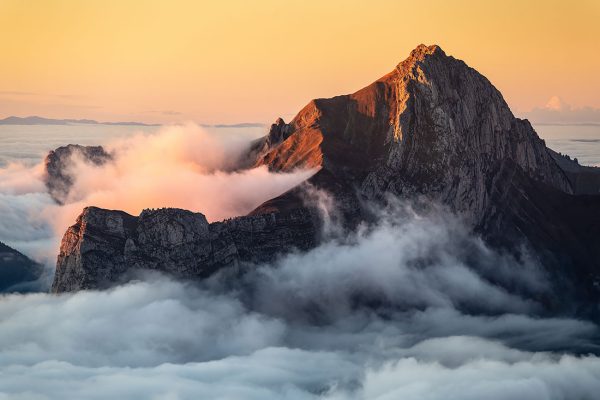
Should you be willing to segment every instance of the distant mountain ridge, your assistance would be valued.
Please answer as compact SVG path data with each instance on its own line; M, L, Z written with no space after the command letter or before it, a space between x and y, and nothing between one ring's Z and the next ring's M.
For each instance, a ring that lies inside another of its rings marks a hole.
M0 292L14 292L27 291L34 282L39 279L43 271L43 266L14 249L1 242L0 243Z
M36 116L21 117L11 116L0 120L0 125L69 125L78 124L101 125L117 125L140 126L160 126L160 124L150 124L132 121L114 122L101 122L89 119L55 119Z
M0 125L77 125L81 124L88 125L112 125L135 126L160 126L163 124L152 124L133 121L111 122L104 122L88 119L55 119L36 116L20 117L14 116L10 116L0 120ZM262 128L267 126L267 124L259 122L243 122L227 124L223 123L215 124L199 124L199 126L209 128Z

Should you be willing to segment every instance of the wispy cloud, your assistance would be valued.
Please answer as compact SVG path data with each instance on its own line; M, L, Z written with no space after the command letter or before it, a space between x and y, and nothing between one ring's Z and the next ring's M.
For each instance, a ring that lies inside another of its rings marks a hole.
M168 116L176 116L183 115L183 113L178 111L172 110L149 110L144 113L157 114Z
M34 96L39 94L31 92L13 91L0 91L0 95L7 96Z
M5 96L33 97L52 97L57 98L78 100L87 98L87 96L81 95L70 94L52 93L26 92L28 91L14 91L7 90L3 91L0 91L0 95Z

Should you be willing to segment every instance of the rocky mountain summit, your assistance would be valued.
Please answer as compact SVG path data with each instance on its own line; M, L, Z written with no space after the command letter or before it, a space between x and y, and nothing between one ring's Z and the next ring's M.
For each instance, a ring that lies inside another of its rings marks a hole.
M524 247L532 249L539 261L556 279L558 290L589 305L600 297L600 196L594 194L596 182L585 167L569 164L561 156L547 148L528 122L514 117L499 91L483 76L463 62L445 54L438 46L420 45L390 73L353 94L311 101L289 124L277 119L267 136L253 143L244 166L266 166L273 171L291 171L297 168L321 168L307 183L265 203L247 216L216 224L181 224L178 219L183 210L159 210L161 224L148 227L145 216L127 217L116 211L85 211L65 235L58 260L53 290L57 292L97 287L119 281L129 269L156 269L185 277L203 277L226 265L251 263L297 247L308 248L319 242L320 227L318 207L308 205L304 188L327 193L333 198L344 225L351 226L370 217L365 201L371 205L386 201L389 196L408 199L421 196L444 205L457 214L492 246L518 253ZM174 225L180 226L177 236L183 241L160 241L160 255L147 246L146 234L158 240ZM225 242L234 247L236 263L224 262L220 255ZM242 243L238 240L239 226L252 226L250 241ZM175 267L163 263L176 248L186 254L175 258ZM275 246L258 248L252 240L256 236ZM283 221L278 230L264 221ZM130 222L124 223L108 222L111 218ZM106 216L100 219L92 217L98 213Z
M73 170L76 156L83 162L94 165L102 165L112 160L112 156L101 146L86 146L71 144L58 148L49 152L44 160L45 168L45 172L44 181L50 195L58 204L63 204L67 198L73 184Z
M531 177L568 193L574 192L567 177L528 122L515 118L501 95L487 79L461 61L448 56L438 47L420 45L393 71L370 85L350 95L312 101L287 125L279 121L272 128L254 165L267 165L274 171L288 171L300 167L322 167L357 184L368 198L376 198L386 193L401 194L423 193L433 195L456 210L467 212L471 220L476 220L486 208L485 179L498 162L510 159Z

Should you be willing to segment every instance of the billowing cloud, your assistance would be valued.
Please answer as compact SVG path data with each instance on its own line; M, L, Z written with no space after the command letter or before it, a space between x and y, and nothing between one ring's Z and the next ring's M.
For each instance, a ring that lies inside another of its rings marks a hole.
M68 171L73 178L74 184L66 204L61 206L53 203L48 195L42 181L43 165L29 167L14 163L0 169L0 195L4 200L0 208L0 239L37 258L52 262L57 253L58 243L67 227L71 225L84 207L91 205L111 209L120 209L136 215L146 208L177 207L204 213L210 221L246 214L263 202L282 193L311 176L316 171L308 170L285 174L270 173L265 167L238 171L234 170L237 160L250 143L250 138L233 131L208 131L191 123L187 125L165 127L154 133L139 133L130 137L114 140L106 146L115 156L114 162L102 166L90 165L75 155ZM39 240L43 240L43 247L37 246ZM24 226L16 231L14 226Z
M424 362L415 357L404 358L396 362L387 364L380 370L368 371L360 397L370 399L386 399L391 398L414 399L458 399L462 400L489 399L537 399L541 400L560 399L593 399L600 388L600 359L593 357L578 358L571 356L558 357L549 355L529 354L520 361L512 362L497 359L487 350L488 356L477 355L473 358L464 360L464 364L454 367L448 367L436 362ZM450 338L436 344L438 348L441 344L445 350L459 344L469 355L473 342L469 339L457 341ZM511 350L489 342L475 343L499 352L501 358L509 357Z
M174 207L203 212L210 221L245 214L266 200L278 195L309 177L315 171L303 171L293 174L270 174L266 168L234 171L240 156L248 146L248 140L242 136L211 133L195 125L167 127L155 134L140 134L117 141L106 147L115 155L115 161L100 167L75 159L71 167L71 174L74 178L74 185L66 202L79 209L86 205L93 205L105 208L117 208L137 215L143 208Z
M326 241L310 251L287 254L268 265L244 265L241 276L224 271L203 282L179 282L151 273L127 284L105 291L85 291L55 295L45 293L0 295L0 399L129 398L170 399L222 398L268 399L548 399L593 399L600 390L600 365L597 326L592 322L560 316L548 317L537 299L554 300L549 279L539 265L525 254L518 260L489 248L457 219L440 207L414 208L408 203L390 201L389 206L376 212L375 221L348 232L339 226L335 201L326 193L305 184L305 201L316 206L323 216ZM110 143L116 161L99 168L75 158L70 169L75 182L65 207L53 204L40 181L40 168L12 164L0 170L0 233L32 252L46 250L49 260L55 255L58 238L86 204L137 212L146 207L176 206L204 212L212 220L243 213L310 176L311 170L283 176L260 169L236 171L233 162L249 143L234 136L214 136L193 125L165 128L153 135L139 135Z
M138 398L175 399L216 398L273 399L511 399L524 397L536 399L592 399L600 388L600 359L594 356L564 355L563 351L590 352L598 331L593 323L565 318L545 318L536 313L536 306L519 294L527 291L544 292L547 286L532 284L510 293L489 281L491 271L476 261L480 256L512 267L513 277L542 277L534 265L526 265L486 249L454 219L440 214L422 215L395 209L374 226L363 227L356 233L333 237L312 251L285 256L271 265L247 266L243 280L233 281L224 274L202 283L180 283L155 275L106 291L86 291L56 295L43 294L7 295L0 298L0 398ZM462 294L454 281L465 281ZM431 256L424 264L415 263L425 255Z

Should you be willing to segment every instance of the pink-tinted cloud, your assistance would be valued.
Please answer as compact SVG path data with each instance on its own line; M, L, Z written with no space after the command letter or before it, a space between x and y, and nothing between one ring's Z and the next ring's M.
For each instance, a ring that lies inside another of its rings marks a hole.
M53 231L56 244L68 226L72 225L84 207L89 206L123 210L137 216L144 208L176 207L204 213L210 222L246 214L263 202L284 192L310 177L316 171L306 170L283 174L269 172L266 167L244 170L234 170L237 162L249 144L249 137L238 134L209 132L193 124L165 127L153 134L140 134L110 143L107 147L114 155L114 161L102 166L91 165L75 155L67 171L75 182L64 205L56 205L48 198L46 203L24 201L16 202L31 219L46 221ZM41 164L31 168L16 164L0 169L0 195L19 196L22 201L29 194L45 194ZM7 209L6 213L15 213Z

